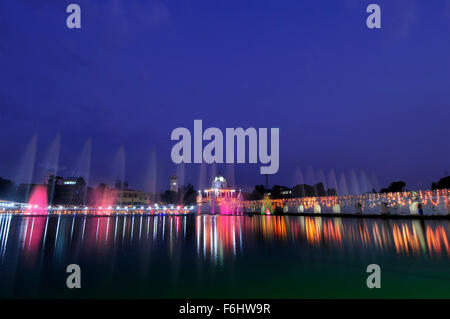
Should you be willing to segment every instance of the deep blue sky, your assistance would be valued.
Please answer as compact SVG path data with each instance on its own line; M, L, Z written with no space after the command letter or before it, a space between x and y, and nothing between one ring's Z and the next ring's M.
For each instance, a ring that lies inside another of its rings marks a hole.
M205 127L280 127L280 171L269 182L290 185L300 181L296 173L300 168L307 183L332 170L339 177L342 171L349 180L352 168L358 176L362 170L369 176L376 175L382 187L392 180L404 179L410 188L427 187L450 170L450 89L450 1L400 1L238 0L217 1L75 0L68 1L0 0L0 176L16 179L22 177L30 161L25 154L34 135L38 137L34 180L41 179L47 167L58 160L60 174L71 175L86 166L88 152L81 152L87 140L92 140L91 185L101 181L110 182L122 173L134 188L149 188L153 171L157 171L157 189L167 188L169 175L182 170L170 162L170 131L180 126L192 129L194 119L202 119ZM257 165L237 165L234 170L235 184L250 185L264 182ZM78 3L82 10L82 30L68 30L65 25L65 8L70 3ZM365 26L366 6L374 1L382 8L382 30L370 30ZM185 181L195 183L208 180L213 168L185 165ZM230 176L233 170L229 167L215 167ZM60 154L54 138L60 134Z

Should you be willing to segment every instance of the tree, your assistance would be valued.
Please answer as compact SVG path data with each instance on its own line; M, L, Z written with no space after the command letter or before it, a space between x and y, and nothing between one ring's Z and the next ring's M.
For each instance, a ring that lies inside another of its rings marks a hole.
M292 189L292 196L295 197L305 197L306 195L306 187L304 187L309 185L301 184L297 184L299 185L295 185Z
M332 188L328 188L330 189L327 189L327 196L337 196L337 192L336 189Z
M274 185L270 191L271 195L270 197L274 199L279 199L283 197L283 196L282 192L288 190L289 190L286 186Z
M15 186L13 182L7 179L4 179L0 177L0 199L7 200L14 200L15 194Z
M161 196L161 201L166 204L175 204L177 199L177 192L175 192L170 190L166 190Z
M326 194L324 186L322 182L320 182L314 185L313 184L315 196L326 196Z

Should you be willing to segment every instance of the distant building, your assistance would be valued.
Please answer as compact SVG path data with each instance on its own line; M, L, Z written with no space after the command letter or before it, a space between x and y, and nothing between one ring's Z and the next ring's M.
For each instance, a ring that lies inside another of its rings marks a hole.
M16 193L16 201L24 203L28 202L29 199L31 195L32 190L37 186L39 186L39 184L25 184L23 183L18 185Z
M127 183L120 183L116 182L113 187L103 184L98 185L95 189L90 188L88 199L88 205L102 206L125 205L125 206L146 205L150 205L153 201L152 195L148 193L139 190L129 189Z
M85 201L86 183L82 177L71 177L65 178L58 176L50 175L47 179L47 183L48 199L50 204L57 205L83 205Z
M86 187L86 183L82 177L74 177L64 178L60 176L49 175L46 176L44 184L22 184L18 185L16 195L16 200L20 202L28 202L33 194L33 191L38 187L45 187L47 190L47 203L50 205L82 205L85 203Z
M46 179L46 184L20 184L17 188L17 196L20 202L28 202L33 193L33 191L37 186L47 188L47 199L49 205L72 205L76 206L81 205L109 206L116 205L149 205L158 199L158 194L150 194L139 190L128 189L128 183L116 182L114 188L102 183L95 188L87 187L86 183L82 177L70 177L66 178L59 176L50 175Z
M123 182L119 180L118 179L115 183L114 187L117 189L128 189L128 182Z
M178 178L175 176L171 176L170 179L170 190L174 192L178 192L179 187L178 182Z
M115 181L115 187L111 191L115 200L115 205L149 205L151 202L151 197L148 193L141 191L130 189L128 187L128 182Z

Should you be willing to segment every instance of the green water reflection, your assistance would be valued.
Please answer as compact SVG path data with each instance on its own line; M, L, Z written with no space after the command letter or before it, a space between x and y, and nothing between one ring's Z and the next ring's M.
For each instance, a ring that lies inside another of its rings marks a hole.
M0 216L0 298L70 298L74 297L103 298L107 297L120 298L307 298L386 297L450 297L449 252L450 221L434 221L286 216L217 216L205 215L183 216L154 216L128 215L103 217L65 216L40 217ZM77 290L66 289L66 266L73 263L80 264L82 271L82 288ZM366 287L366 266L372 263L380 264L382 270L381 289L371 290Z

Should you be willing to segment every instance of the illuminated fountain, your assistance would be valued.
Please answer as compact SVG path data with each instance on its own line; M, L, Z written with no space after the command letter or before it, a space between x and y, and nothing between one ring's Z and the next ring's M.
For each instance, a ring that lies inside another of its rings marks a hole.
M33 178L34 172L34 167L36 155L37 147L37 136L33 136L31 140L26 149L17 173L16 180L20 183L27 185L26 189L24 193L24 198L28 198L31 190L30 187Z
M241 192L237 192L233 187L229 187L225 178L219 174L219 175L215 177L210 188L205 190L202 195L201 191L197 197L197 203L199 207L199 212L217 214L217 213L224 214L236 214L243 213L243 205L242 207L243 200Z
M60 134L57 134L55 138L51 144L47 154L47 157L45 161L45 179L49 185L48 194L48 202L51 206L53 203L56 184L56 179L49 180L49 177L53 176L57 176L58 172L61 141Z
M88 139L85 143L78 161L78 165L77 174L75 175L83 177L87 185L89 184L90 172L91 163L92 151L92 143L91 139ZM83 204L86 204L86 200L87 192L85 192L83 200Z
M107 213L112 209L116 202L117 192L114 191L105 185L101 185L94 190L92 198L93 203L97 214L103 214Z
M268 195L266 194L264 197L263 201L262 199L261 210L261 214L272 214L273 212L272 203Z

